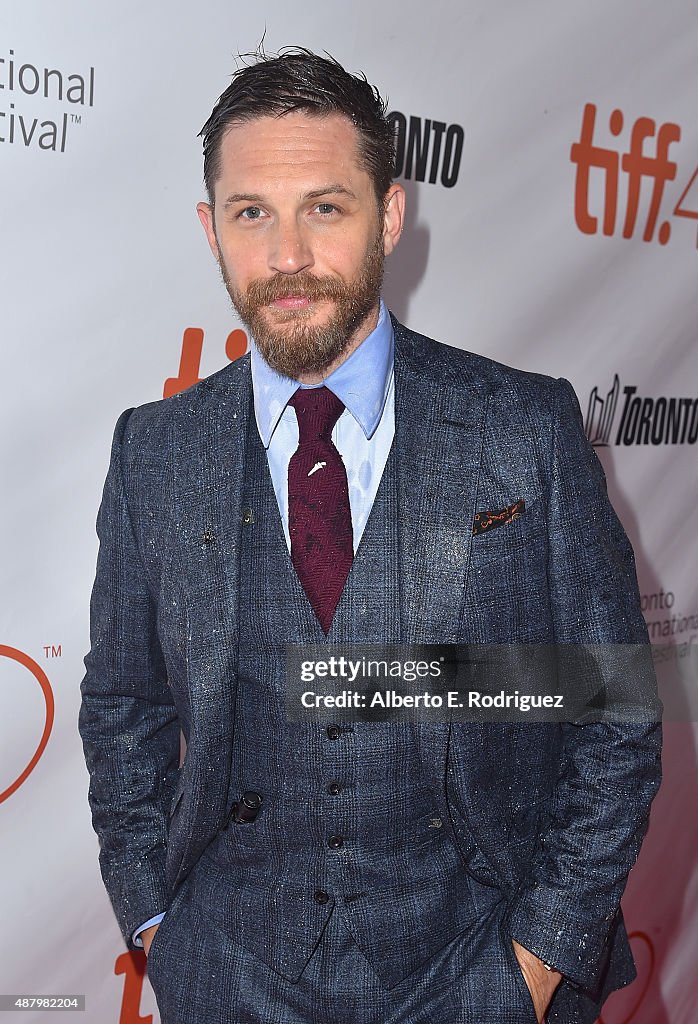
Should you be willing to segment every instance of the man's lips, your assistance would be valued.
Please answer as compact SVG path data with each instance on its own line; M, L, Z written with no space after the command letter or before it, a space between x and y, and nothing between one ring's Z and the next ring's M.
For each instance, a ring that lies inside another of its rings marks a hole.
M307 296L301 295L293 295L278 298L272 301L271 306L284 310L295 309L301 309L306 308L311 305L313 300Z

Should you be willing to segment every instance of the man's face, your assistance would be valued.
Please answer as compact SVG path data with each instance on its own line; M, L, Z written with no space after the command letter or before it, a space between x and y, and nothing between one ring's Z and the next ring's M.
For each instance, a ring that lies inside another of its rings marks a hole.
M301 111L277 117L265 117L229 128L221 143L221 172L215 187L215 214L205 202L196 207L234 305L267 362L285 375L313 384L342 362L376 326L384 257L397 243L402 225L404 191L394 184L386 195L385 211L379 208L371 178L360 160L357 131L345 116L315 117Z

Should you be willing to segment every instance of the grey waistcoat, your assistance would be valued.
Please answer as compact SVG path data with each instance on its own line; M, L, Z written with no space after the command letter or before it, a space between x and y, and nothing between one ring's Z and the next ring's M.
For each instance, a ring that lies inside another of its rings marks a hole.
M197 899L232 938L291 981L298 978L318 942L330 913L339 913L369 962L388 987L394 985L471 923L476 913L470 879L422 770L413 724L337 721L339 734L313 718L299 723L287 722L285 702L285 644L304 642L323 645L325 637L297 577L288 552L264 450L252 415L248 426L240 596L240 640L230 801L251 789L263 795L262 810L252 824L229 823L212 841L193 873ZM326 643L380 643L400 638L398 521L395 451L393 447Z

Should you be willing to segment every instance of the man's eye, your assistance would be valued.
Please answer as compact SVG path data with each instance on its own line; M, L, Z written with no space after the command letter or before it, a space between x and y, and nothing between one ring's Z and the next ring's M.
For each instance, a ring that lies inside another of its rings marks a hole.
M260 208L255 206L250 207L246 208L241 212L240 216L244 219L256 220L260 217L262 212Z
M318 212L323 215L328 215L337 211L337 207L330 203L320 203L317 207Z

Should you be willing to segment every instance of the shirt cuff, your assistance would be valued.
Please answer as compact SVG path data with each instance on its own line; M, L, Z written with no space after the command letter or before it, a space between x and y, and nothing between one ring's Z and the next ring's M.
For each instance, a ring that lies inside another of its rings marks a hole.
M160 923L163 919L166 913L164 912L150 918L137 929L133 932L132 939L134 945L140 948L143 948L143 941L139 937L141 932L147 928Z

